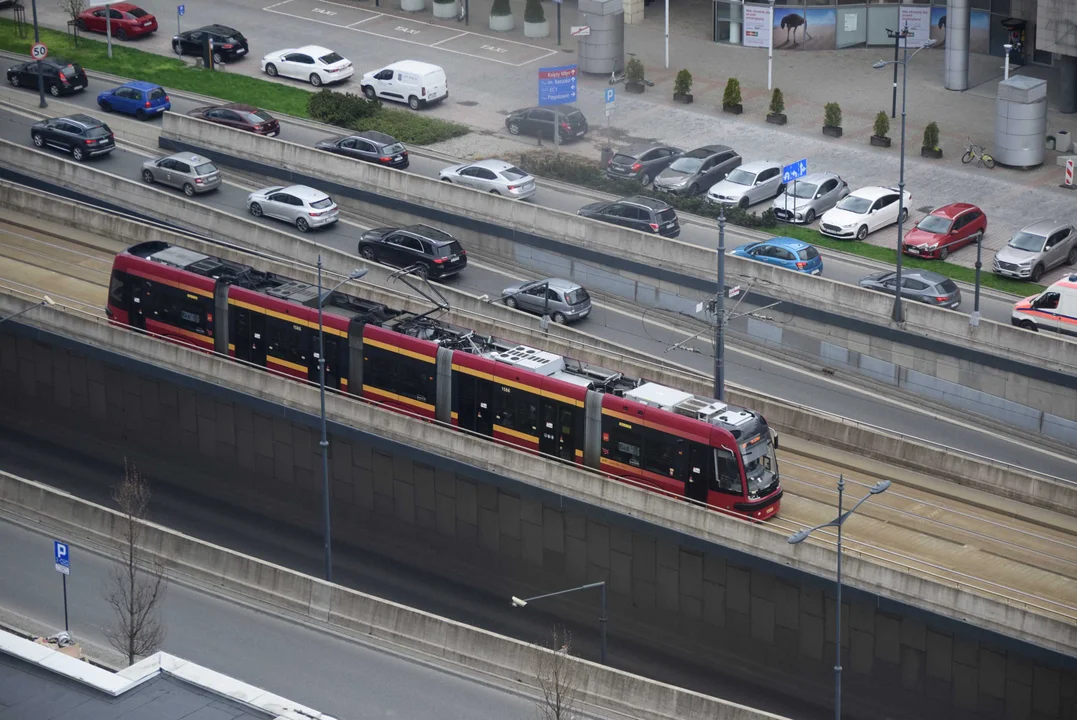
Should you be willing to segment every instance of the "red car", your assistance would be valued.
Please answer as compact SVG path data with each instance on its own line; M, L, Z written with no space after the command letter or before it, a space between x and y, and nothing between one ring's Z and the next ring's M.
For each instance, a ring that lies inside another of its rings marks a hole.
M903 250L905 254L919 257L944 260L954 251L966 245L977 243L986 231L987 221L984 212L977 206L966 203L953 203L938 208L920 220L914 228L907 233L903 241Z
M188 112L187 115L193 117L261 135L275 136L280 133L279 122L265 111L249 105L234 103L223 105L200 107Z
M140 37L151 34L159 28L155 17L137 6L129 3L110 4L109 12L112 36L119 40L123 40ZM82 11L77 18L76 24L80 30L106 33L106 10L104 6L95 6Z

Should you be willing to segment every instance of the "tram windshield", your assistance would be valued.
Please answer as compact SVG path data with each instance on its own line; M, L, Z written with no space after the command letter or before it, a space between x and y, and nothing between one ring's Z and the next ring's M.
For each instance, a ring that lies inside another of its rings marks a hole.
M748 498L755 498L764 496L770 493L778 480L778 467L773 444L770 438L766 437L748 448L742 448L742 458L747 479Z

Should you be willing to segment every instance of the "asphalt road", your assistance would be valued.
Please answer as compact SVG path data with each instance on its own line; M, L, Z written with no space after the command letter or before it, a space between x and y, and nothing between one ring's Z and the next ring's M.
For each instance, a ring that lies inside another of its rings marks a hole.
M727 380L799 403L916 437L928 439L1052 475L1070 478L1077 470L1077 461L1048 453L971 425L935 417L916 404L892 399L751 350L727 347L726 372ZM598 304L580 327L586 332L707 373L713 370L713 359L706 339L688 341L686 349L665 351L685 338L683 333L642 316ZM481 261L481 257L471 253L467 270L445 283L465 291L497 298L504 288L521 278ZM227 172L221 190L194 198L195 202L249 217L244 199L255 187L238 184ZM352 253L356 252L358 238L367 227L344 219L328 229L311 232L303 237ZM149 157L122 146L108 156L90 161L89 166L134 179L140 178L142 163ZM21 114L0 110L0 137L32 147L29 129L34 121ZM264 218L257 221L298 235L289 224ZM123 198L103 198L115 203ZM153 209L132 208L144 213Z
M526 717L535 707L525 698L362 645L316 631L172 582L162 604L162 619L167 631L162 650L345 720L401 717L419 720L439 720L450 717L496 720ZM4 521L0 521L0 573L6 579L0 594L0 606L55 628L63 629L63 605L60 578L52 566L52 538ZM107 647L102 630L113 618L103 595L112 561L72 545L72 572L67 583L70 629L75 638Z
M530 718L536 709L528 700L393 657L358 644L343 641L172 583L168 589L163 614L167 635L162 649L344 719L395 717L413 720L456 718L505 720ZM515 610L505 597L450 582L364 549L334 542L334 581L336 583L490 631L528 641L547 639L554 619L538 606ZM140 467L152 484L151 519L174 530L307 574L322 575L322 538L267 521L244 508L225 506L154 481L154 468ZM799 720L826 720L830 711L806 704L800 697L782 695L773 683L754 689L733 676L637 644L613 612L609 629L610 664L625 670ZM0 520L0 578L0 607L62 629L63 620L61 584L51 562L52 539ZM111 506L110 489L124 473L122 465L107 465L8 425L0 435L0 469L63 490L92 502ZM98 645L107 645L100 630L110 617L101 597L107 562L74 544L68 585L71 632ZM590 625L568 624L576 654L597 661L597 621Z
M872 272L893 267L884 264L852 259L848 256L821 249L824 260L823 277L853 284ZM581 207L595 200L592 195L582 193L569 186L551 187L540 182L537 193L529 200L543 207L574 213ZM981 294L981 314L985 318L1009 325L1014 300L1007 297ZM78 106L99 117L107 118L96 104L96 95L102 90L112 86L108 81L92 79L86 91L62 98L62 102ZM711 248L718 247L718 227L685 222L678 240ZM292 142L311 146L328 135L304 125L284 122L280 138ZM409 172L437 179L439 171L448 164L436 159L412 154ZM204 101L185 97L182 93L170 92L173 111L184 113L196 107L204 105ZM754 240L732 226L727 228L726 246L730 249ZM970 313L973 307L973 291L963 285L963 300L959 312ZM358 92L358 88L345 83L341 90ZM253 65L259 60L256 56L241 62ZM159 39L152 38L138 42L138 46L148 42L158 43ZM27 90L5 89L1 92L31 92ZM989 270L989 257L984 263ZM159 118L148 122L160 123ZM756 209L767 207L765 202ZM348 83L355 84L354 78Z

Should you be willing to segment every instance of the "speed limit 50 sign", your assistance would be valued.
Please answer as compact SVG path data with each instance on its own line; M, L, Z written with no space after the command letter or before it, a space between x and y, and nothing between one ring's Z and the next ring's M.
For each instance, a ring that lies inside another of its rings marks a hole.
M35 43L31 49L31 57L35 60L43 60L47 57L48 53L46 45L42 43Z

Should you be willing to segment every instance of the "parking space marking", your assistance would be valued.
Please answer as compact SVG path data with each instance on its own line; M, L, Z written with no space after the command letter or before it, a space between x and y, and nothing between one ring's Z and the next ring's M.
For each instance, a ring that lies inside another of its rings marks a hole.
M447 37L438 37L446 33L453 33L455 29L423 21L400 18L395 16L357 8L328 0L315 0L315 5L304 7L303 0L283 0L262 9L267 12L424 47L434 48L447 52L515 67L523 67L557 54L555 50L466 31ZM365 27L356 27L380 20L387 26L379 29L381 23L375 22ZM428 33L432 39L428 41L420 40ZM445 47L445 43L452 43L458 47ZM513 61L522 57L522 62Z

